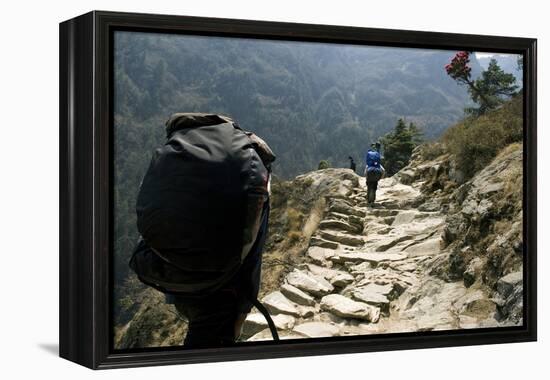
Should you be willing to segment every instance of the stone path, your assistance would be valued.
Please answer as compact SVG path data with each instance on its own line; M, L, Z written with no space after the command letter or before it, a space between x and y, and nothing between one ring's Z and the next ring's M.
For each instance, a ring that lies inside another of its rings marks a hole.
M282 339L339 336L388 332L399 332L493 326L497 323L491 316L492 305L482 291L465 288L462 282L446 283L429 274L430 262L442 256L441 239L445 217L438 212L420 211L414 202L420 194L418 188L420 184L404 185L391 178L380 180L375 207L367 207L364 182L348 196L329 197L324 217L311 239L305 263L287 275L280 290L267 295L262 301L272 314ZM251 313L245 322L242 338L252 341L272 339L265 320L260 313Z

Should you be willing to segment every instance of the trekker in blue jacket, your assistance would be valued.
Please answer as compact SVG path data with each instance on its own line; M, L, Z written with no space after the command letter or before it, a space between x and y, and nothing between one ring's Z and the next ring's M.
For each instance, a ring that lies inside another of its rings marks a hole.
M367 188L367 197L368 205L371 206L373 205L376 198L376 193L378 181L381 179L385 171L381 163L380 147L380 143L372 143L369 150L367 151L365 159L366 164L365 173Z

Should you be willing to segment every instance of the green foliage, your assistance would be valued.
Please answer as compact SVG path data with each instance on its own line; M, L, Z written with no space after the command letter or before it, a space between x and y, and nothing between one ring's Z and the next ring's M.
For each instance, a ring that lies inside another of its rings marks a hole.
M518 88L515 76L510 73L505 73L500 67L494 57L490 60L487 70L482 71L481 76L473 81L472 76L472 69L470 65L470 60L471 52L465 51L459 51L445 67L447 74L457 82L468 86L468 92L478 107L468 107L464 110L471 115L481 115L490 110L496 109L512 96L515 94ZM518 60L518 67L523 63Z
M383 164L388 176L389 175L393 175L408 164L414 148L421 143L422 139L421 140L422 133L418 127L412 122L407 126L404 119L399 119L393 131L387 134L380 139L384 149L384 155Z
M325 160L321 160L318 165L318 170L326 169L331 167L329 161Z
M470 178L478 171L490 163L500 150L510 144L522 140L523 126L523 104L521 96L515 96L512 100L504 104L501 108L491 111L478 117L469 117L462 122L450 128L444 135L442 139L448 151L455 156L457 168L465 174L466 178Z
M472 86L469 87L468 91L472 99L475 103L479 104L479 108L467 108L467 112L471 113L475 115L480 115L486 112L497 108L513 95L514 95L519 87L515 84L516 80L513 74L506 73L500 68L495 59L491 59L488 69L482 72L481 77L475 80Z

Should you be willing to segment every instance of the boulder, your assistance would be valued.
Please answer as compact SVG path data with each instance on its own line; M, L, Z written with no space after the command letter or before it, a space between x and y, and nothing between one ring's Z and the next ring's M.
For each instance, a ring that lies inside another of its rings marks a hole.
M354 301L344 296L337 294L331 294L322 298L321 303L321 309L329 312L344 318L351 318L365 320L374 323L378 322L380 315L380 308L361 302Z
M470 261L466 269L463 274L464 284L466 287L470 287L476 280L480 276L481 270L483 266L483 261L480 257L476 257Z
M496 302L488 298L486 294L481 290L475 290L469 289L471 290L454 302L453 306L457 309L460 314L481 319L485 319L494 316L496 309Z
M497 290L500 295L504 298L508 297L511 294L515 287L523 286L523 271L518 271L516 272L510 273L505 276L501 278L497 281Z
M441 236L442 238L444 247L449 245L456 240L461 233L466 229L466 226L463 219L460 215L455 214L453 215L449 215L446 219L445 227Z
M398 174L398 178L401 183L406 185L410 185L414 180L416 176L416 172L410 168L403 168Z

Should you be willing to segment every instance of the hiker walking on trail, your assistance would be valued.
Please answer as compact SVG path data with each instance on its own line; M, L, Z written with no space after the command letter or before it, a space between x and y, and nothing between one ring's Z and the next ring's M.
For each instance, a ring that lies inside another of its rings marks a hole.
M356 164L353 158L354 157L349 156L348 158L350 162L350 168L355 174L356 170Z
M269 213L269 185L272 161L276 158L268 145L259 137L243 130L230 118L215 114L180 113L172 115L166 123L166 143L155 151L148 170L141 184L136 206L138 228L141 238L131 258L130 266L142 282L164 293L167 303L173 304L180 315L188 321L188 331L183 344L187 347L216 347L233 344L238 338L246 316L254 306L264 314L275 339L279 339L273 322L263 305L256 300L259 292L262 251L267 233Z
M368 205L373 205L376 198L376 193L378 182L382 177L385 171L381 163L380 146L380 142L372 143L369 150L367 151L365 159L366 162L365 173L367 189L367 199Z

